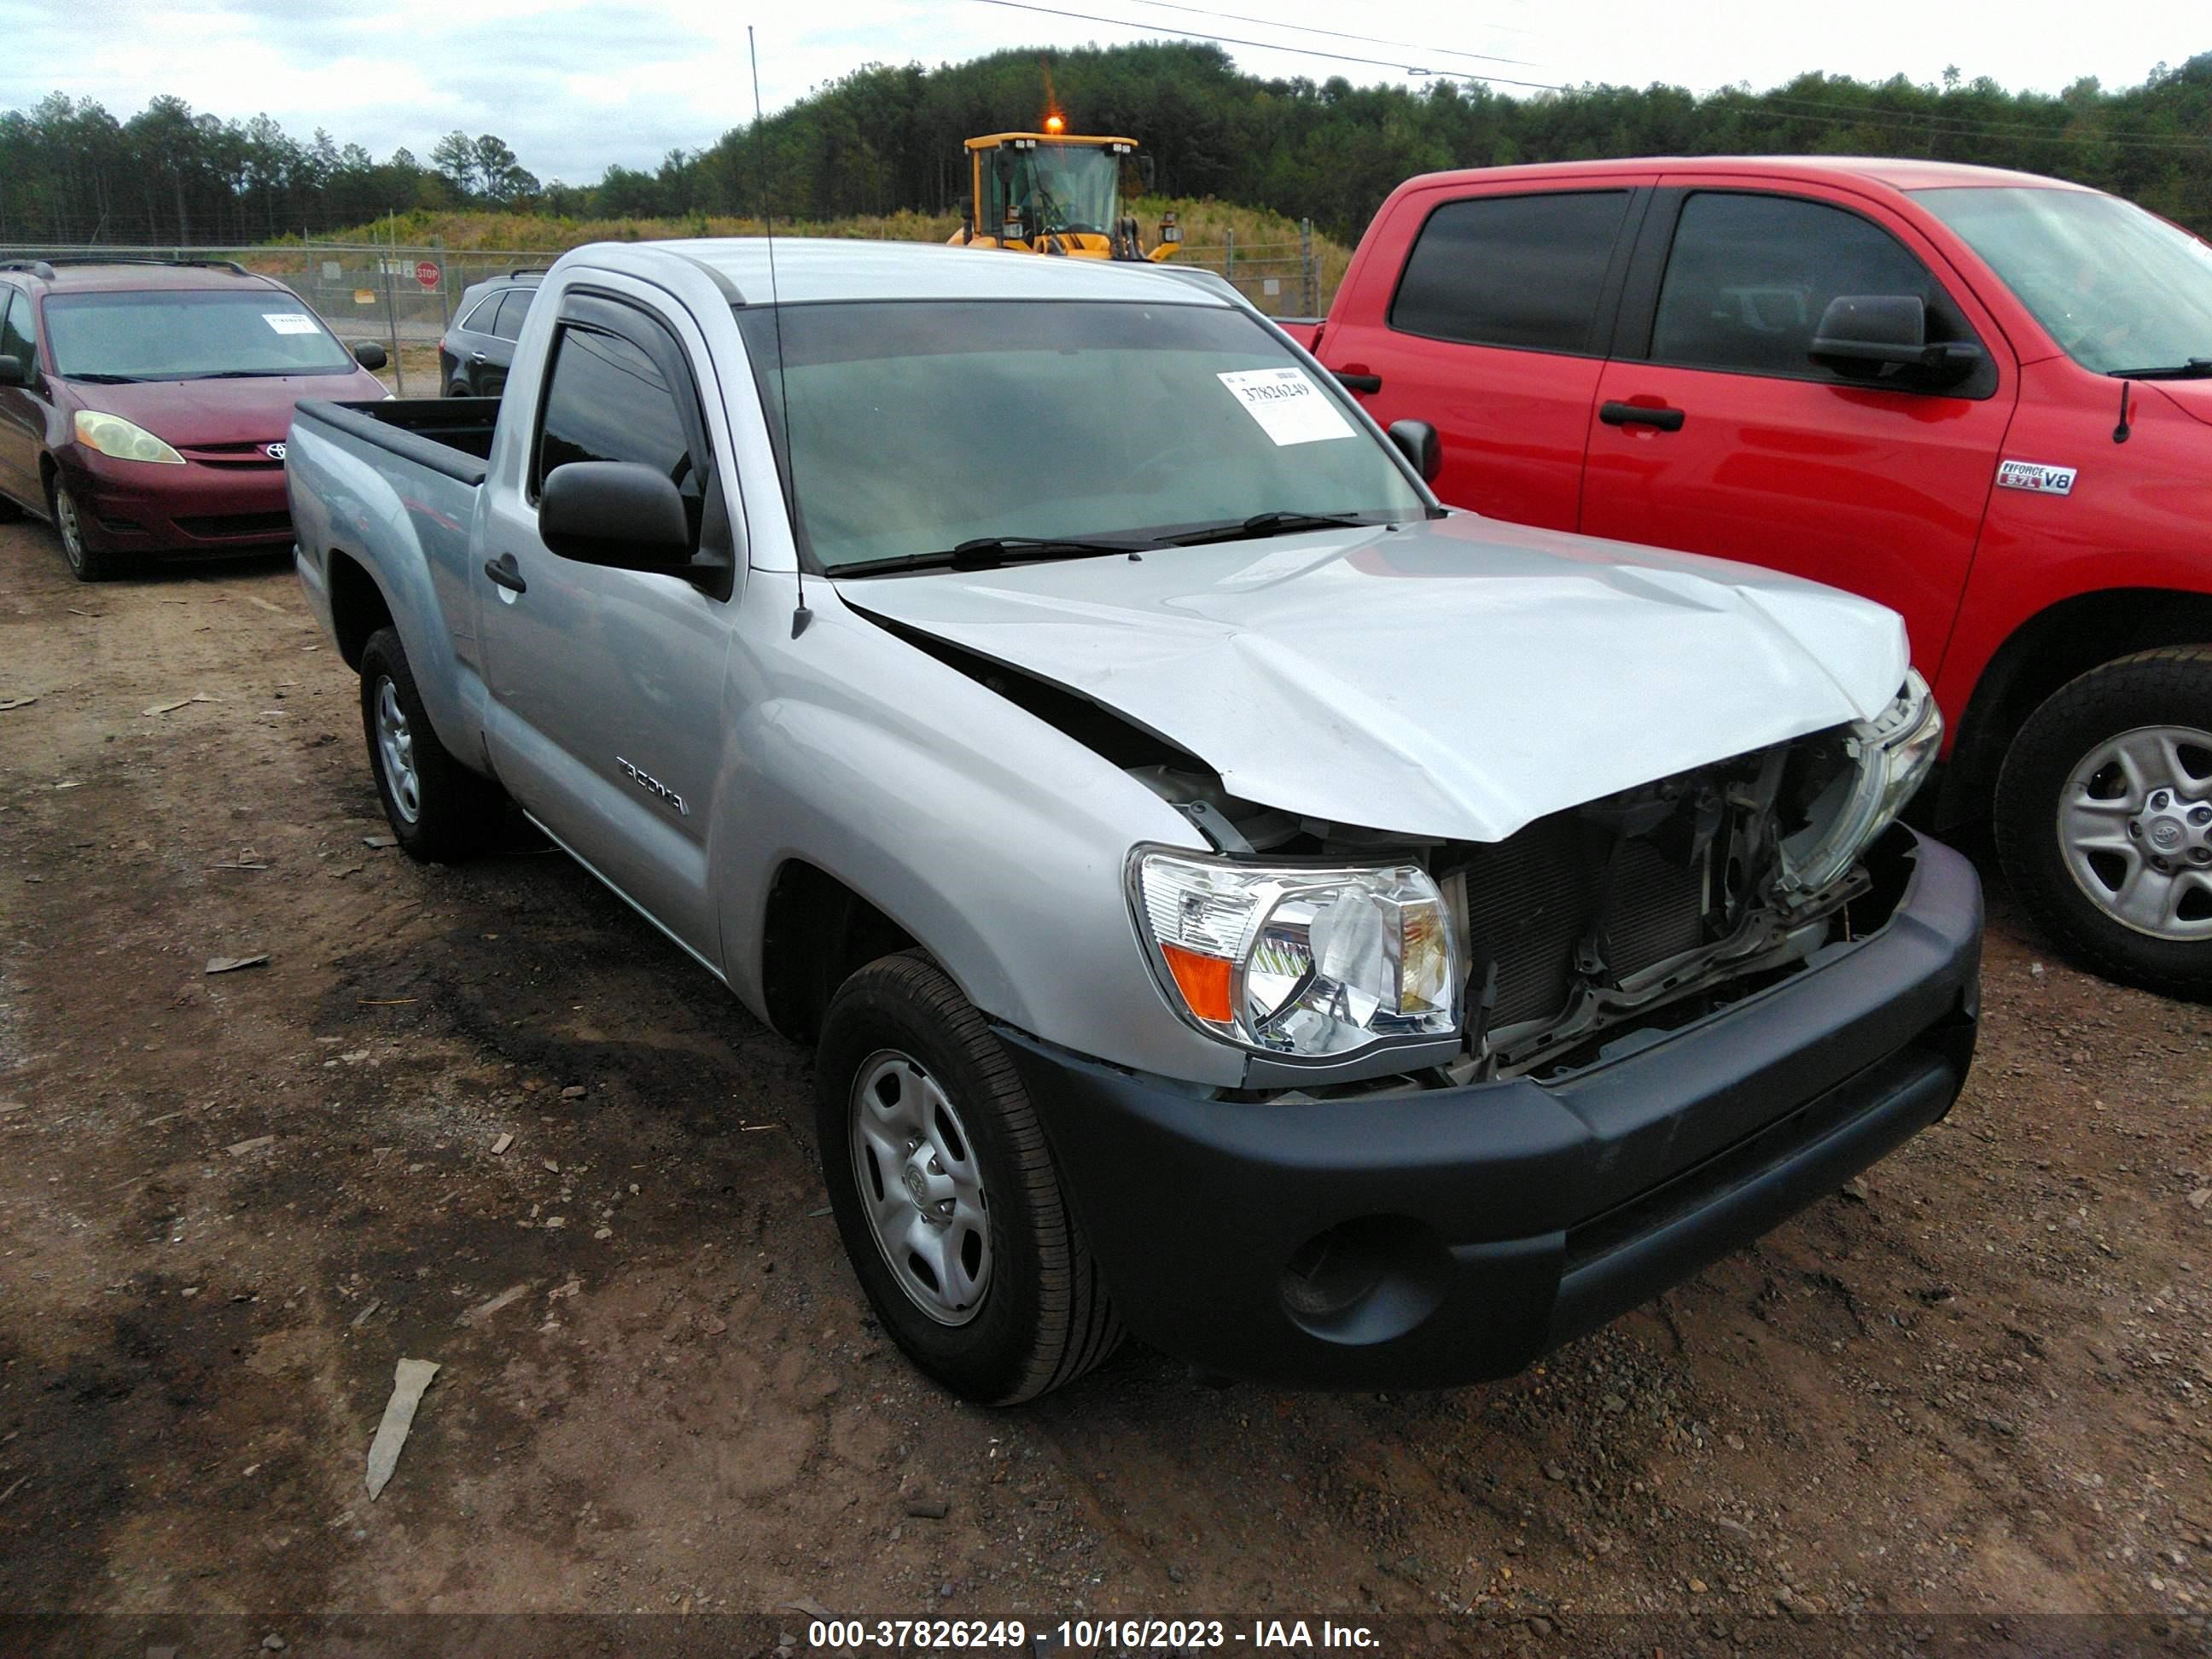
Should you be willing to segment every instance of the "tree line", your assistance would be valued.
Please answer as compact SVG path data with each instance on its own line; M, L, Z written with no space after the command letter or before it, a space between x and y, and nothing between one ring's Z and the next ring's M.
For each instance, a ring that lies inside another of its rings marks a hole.
M365 225L389 212L484 207L586 219L759 214L814 220L953 208L968 190L963 139L1041 123L1048 83L1071 129L1135 137L1152 161L1160 194L1228 200L1309 218L1339 240L1354 240L1389 190L1408 175L1437 168L1647 155L1752 153L1878 154L1986 164L2055 175L2112 191L2212 235L2212 51L2152 70L2142 84L2111 92L2087 77L2054 94L2016 92L1948 70L1939 85L1808 75L1768 91L1588 85L1518 96L1447 79L1414 88L1247 76L1211 44L1159 42L1047 52L1017 49L942 68L871 65L698 149L673 151L652 170L612 166L593 184L538 180L497 136L449 133L421 161L404 147L381 161L320 130L301 142L265 116L227 121L165 96L122 121L95 102L53 94L30 109L0 112L0 241L235 244Z

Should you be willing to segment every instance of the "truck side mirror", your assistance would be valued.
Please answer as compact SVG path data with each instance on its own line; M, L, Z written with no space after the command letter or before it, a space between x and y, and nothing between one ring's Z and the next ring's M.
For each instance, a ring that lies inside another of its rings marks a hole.
M1950 385L1971 374L1985 359L1981 347L1971 342L1928 343L1926 337L1926 307L1918 295L1838 295L1829 302L1807 350L1810 361L1844 379L1858 382L1887 381L1901 388L1924 389Z
M559 465L544 477L538 506L538 535L549 550L565 559L619 568L674 574L686 570L693 559L689 516L678 487L665 475L637 462L577 461Z
M362 368L372 371L384 368L388 361L385 347L373 341L359 341L353 343L350 349L354 358Z
M31 384L27 366L20 359L10 356L0 356L0 386L24 387Z
M1390 424L1386 434L1414 468L1425 483L1433 482L1440 471L1442 458L1441 439L1435 428L1428 422L1413 419L1402 419Z

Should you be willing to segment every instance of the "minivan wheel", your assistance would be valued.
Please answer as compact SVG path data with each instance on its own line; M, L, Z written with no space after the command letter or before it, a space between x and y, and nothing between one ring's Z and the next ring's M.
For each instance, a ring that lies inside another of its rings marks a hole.
M78 580L88 583L109 580L121 574L121 561L113 555L89 546L86 541L81 513L66 483L58 475L49 482L48 491L51 516L69 568Z
M362 712L370 763L388 822L402 849L420 861L455 862L481 849L499 829L506 798L495 784L463 765L443 746L428 720L396 630L386 627L370 635L360 659Z
M1995 811L1998 850L2007 874L2038 921L2070 952L2107 977L2171 994L2202 998L2212 993L2212 648L2189 646L2142 653L2102 665L2064 685L2031 715L2014 740L2000 773Z
M1016 1404L1069 1383L1110 1355L1123 1333L1064 1194L1035 1110L1002 1044L949 977L919 952L881 958L858 971L838 989L824 1018L817 1060L817 1122L826 1183L844 1247L878 1318L915 1365L963 1397L984 1403Z
M448 398L465 398L475 395L465 380L457 378L450 383L447 389L446 395Z

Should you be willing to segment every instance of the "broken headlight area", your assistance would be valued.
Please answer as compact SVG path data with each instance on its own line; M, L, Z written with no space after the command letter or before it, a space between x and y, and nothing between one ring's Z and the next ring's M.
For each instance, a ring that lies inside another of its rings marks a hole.
M1172 766L1131 769L1209 836L1217 854L1139 848L1130 860L1132 905L1170 1005L1208 1034L1291 1064L1361 1061L1360 1076L1389 1072L1453 1084L1519 1075L1558 1076L1627 1051L1785 978L1881 926L1904 890L1901 855L1875 857L1875 846L1932 765L1942 725L1917 674L1881 716L1711 765L1542 817L1497 843L1422 842L1297 817L1226 796L1213 779Z

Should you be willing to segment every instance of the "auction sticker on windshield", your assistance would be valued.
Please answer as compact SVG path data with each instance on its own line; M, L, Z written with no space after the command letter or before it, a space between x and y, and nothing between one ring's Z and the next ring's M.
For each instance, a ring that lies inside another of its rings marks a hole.
M1286 368L1219 373L1218 378L1278 447L1354 436L1354 431L1340 412L1299 368Z
M318 333L318 325L311 317L299 313L263 313L264 320L274 331L284 335L300 335Z

